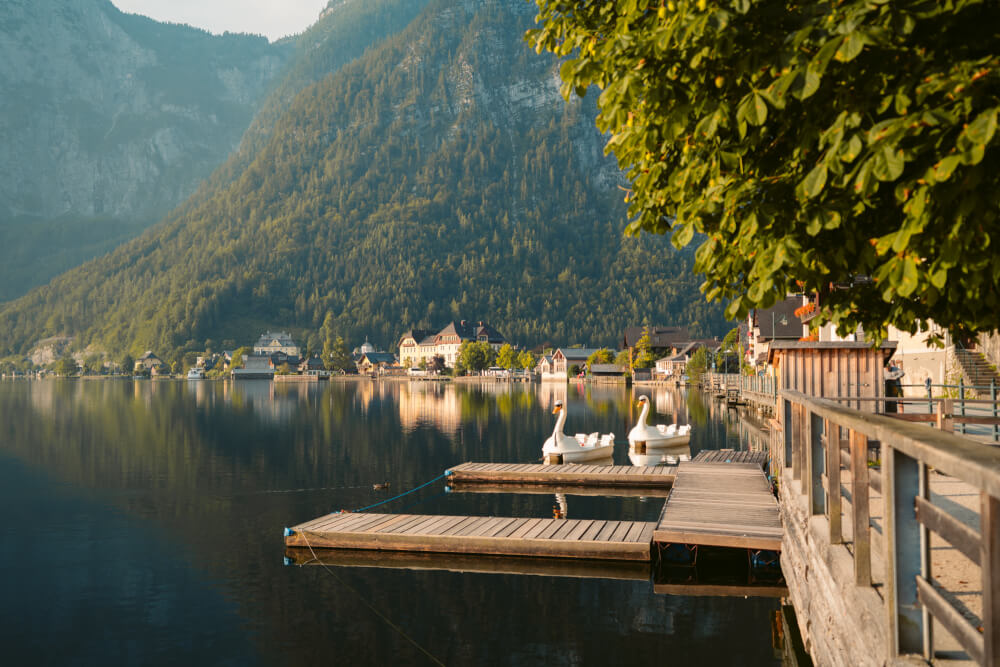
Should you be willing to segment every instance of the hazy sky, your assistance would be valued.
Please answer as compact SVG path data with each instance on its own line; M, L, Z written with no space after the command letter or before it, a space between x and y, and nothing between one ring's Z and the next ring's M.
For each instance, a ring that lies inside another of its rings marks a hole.
M316 21L320 12L327 5L327 0L111 0L117 7L125 12L142 14L160 21L189 24L219 34L226 31L263 34L273 41L287 35L299 33Z

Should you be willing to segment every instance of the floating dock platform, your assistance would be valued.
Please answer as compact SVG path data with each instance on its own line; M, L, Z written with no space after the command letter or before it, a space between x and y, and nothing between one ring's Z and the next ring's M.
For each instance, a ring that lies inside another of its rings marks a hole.
M658 522L400 514L332 513L285 530L285 546L294 549L328 549L539 558L584 559L599 561L650 561L655 550L673 545L726 547L759 551L780 551L782 532L777 503L762 470L764 461L758 453L724 451L698 454L719 460L682 462L676 466L624 466L467 463L451 468L448 483L473 492L518 492L527 487L533 491L625 495L668 496Z
M631 488L668 488L673 483L676 473L676 466L591 465L583 464L563 464L555 465L533 464L473 463L464 463L450 469L449 484L470 484L474 483L493 484L538 485L550 486L602 488L624 487Z
M650 547L655 523L651 522L428 515L348 513L334 513L286 530L285 543L287 547L358 549L535 557L641 561L650 561Z
M679 464L676 479L653 535L653 542L660 544L678 544L780 551L783 532L777 502L758 463L708 463L693 461Z

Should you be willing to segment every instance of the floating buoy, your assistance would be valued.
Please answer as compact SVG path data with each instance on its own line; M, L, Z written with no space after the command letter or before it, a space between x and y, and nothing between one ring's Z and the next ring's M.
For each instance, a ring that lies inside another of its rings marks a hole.
M372 487L375 490L382 490L390 488L390 482L386 481L387 482L373 484Z

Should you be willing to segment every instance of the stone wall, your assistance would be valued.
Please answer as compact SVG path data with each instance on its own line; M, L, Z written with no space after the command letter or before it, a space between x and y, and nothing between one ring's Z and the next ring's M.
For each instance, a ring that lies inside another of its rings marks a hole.
M781 559L782 569L797 616L799 629L805 646L815 664L850 667L887 664L887 641L884 602L874 588L855 586L853 559L845 545L828 545L828 525L824 516L808 516L799 481L793 480L791 470L782 471L780 490L780 508L784 530Z

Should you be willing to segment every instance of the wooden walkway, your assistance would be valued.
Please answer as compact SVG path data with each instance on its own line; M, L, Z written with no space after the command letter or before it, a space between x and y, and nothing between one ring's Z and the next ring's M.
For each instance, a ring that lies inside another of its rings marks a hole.
M780 550L783 532L777 502L771 492L760 466L756 463L717 463L692 461L679 464L671 493L664 507L653 535L653 541L662 544L681 544L755 549Z
M651 487L668 487L674 482L676 466L630 466L571 464L552 465L534 464L464 463L451 468L448 483L516 484L521 485L537 484L551 486L624 487L636 488Z
M650 545L655 524L650 522L427 515L348 513L337 513L324 516L286 530L285 545L289 547L356 549L519 556L644 561L650 560Z
M693 460L693 462L707 463L752 463L757 464L763 470L769 456L766 452L748 451L736 451L732 449L722 449L720 450L704 450L698 453Z

